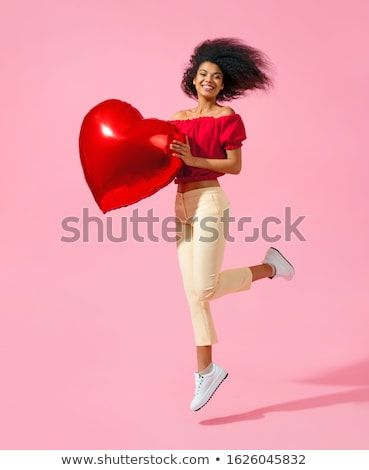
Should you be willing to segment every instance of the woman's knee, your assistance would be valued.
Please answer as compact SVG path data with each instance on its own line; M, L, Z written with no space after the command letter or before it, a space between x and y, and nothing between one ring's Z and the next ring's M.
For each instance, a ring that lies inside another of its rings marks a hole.
M204 287L199 287L195 289L196 296L199 301L209 301L214 297L216 290L216 285L210 285L212 286Z

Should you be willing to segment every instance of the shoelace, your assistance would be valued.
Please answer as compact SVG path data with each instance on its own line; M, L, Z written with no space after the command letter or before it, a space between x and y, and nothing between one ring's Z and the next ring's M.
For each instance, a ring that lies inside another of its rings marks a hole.
M197 395L199 393L202 381L203 381L204 377L203 375L199 375L198 377L197 375L196 382L196 386L195 395Z

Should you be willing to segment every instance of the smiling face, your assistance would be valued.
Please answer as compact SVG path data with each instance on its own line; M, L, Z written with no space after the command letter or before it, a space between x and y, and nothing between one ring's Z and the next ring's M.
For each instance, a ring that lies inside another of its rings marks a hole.
M196 89L198 97L202 96L208 99L211 98L215 98L224 87L223 80L223 75L221 69L215 64L211 62L203 62L199 67L196 75L193 81L193 83Z

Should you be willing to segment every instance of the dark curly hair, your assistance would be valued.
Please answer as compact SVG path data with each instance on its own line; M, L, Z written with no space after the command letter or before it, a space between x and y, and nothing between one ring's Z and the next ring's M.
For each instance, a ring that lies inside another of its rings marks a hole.
M245 44L238 39L234 38L217 38L219 39L208 40L196 46L185 71L182 80L181 87L185 94L192 98L197 98L197 93L193 81L197 73L199 66L204 62L211 62L216 64L222 70L223 76L224 88L219 93L217 97L218 101L229 101L244 95L248 90L259 89L267 90L273 83L269 75L270 63L264 54L260 51L252 47Z

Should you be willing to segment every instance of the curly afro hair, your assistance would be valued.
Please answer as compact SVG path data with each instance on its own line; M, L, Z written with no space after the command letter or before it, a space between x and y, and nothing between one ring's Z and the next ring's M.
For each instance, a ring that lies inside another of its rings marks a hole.
M271 78L269 76L270 65L268 60L262 52L245 44L239 40L234 38L219 38L212 40L207 40L196 47L183 76L181 87L185 94L192 98L197 98L197 93L193 81L197 73L199 66L204 62L211 62L216 64L222 70L223 76L224 87L217 96L218 101L228 101L243 96L248 90L259 89L267 90L272 84Z

